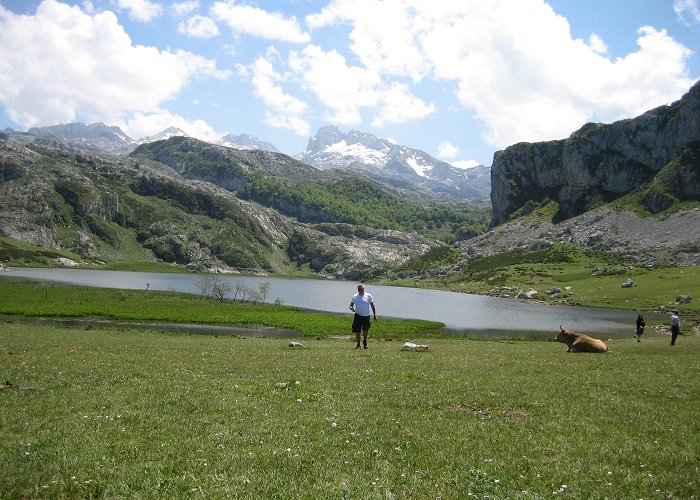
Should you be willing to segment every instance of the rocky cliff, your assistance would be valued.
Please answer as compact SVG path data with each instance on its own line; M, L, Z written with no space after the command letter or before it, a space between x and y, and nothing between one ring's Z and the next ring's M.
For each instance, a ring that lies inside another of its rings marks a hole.
M519 211L525 212L548 199L558 202L560 208L554 220L565 220L635 190L655 184L658 189L644 197L647 208L653 212L663 209L665 195L681 199L700 195L698 188L698 146L700 139L700 81L677 102L651 110L638 117L607 124L588 123L566 139L539 143L519 143L495 153L491 173L492 227L502 224ZM660 180L656 177L665 170Z

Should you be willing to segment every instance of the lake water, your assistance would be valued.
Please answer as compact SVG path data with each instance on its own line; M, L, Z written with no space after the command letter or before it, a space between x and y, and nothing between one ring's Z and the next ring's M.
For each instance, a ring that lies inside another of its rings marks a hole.
M381 329L381 317L430 320L444 323L447 328L473 336L493 338L506 338L528 336L554 336L560 325L601 338L632 337L637 312L611 309L557 306L528 303L518 300L425 289L384 286L366 284L366 291L373 295L379 319L375 329ZM95 287L144 290L176 291L200 295L200 288L196 285L203 279L203 275L188 273L176 274L160 273L85 270L79 269L10 268L8 272L0 273L1 278L23 278ZM265 302L272 303L279 298L286 305L327 312L347 314L349 322L351 313L348 308L351 296L356 292L356 283L347 281L298 279L229 275L216 275L234 288L238 285L257 290L260 283L269 281L270 289ZM666 317L655 313L643 313L647 322L661 319Z

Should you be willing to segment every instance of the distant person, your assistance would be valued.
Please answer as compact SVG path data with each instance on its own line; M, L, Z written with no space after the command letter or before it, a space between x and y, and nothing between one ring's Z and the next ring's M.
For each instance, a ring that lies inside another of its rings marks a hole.
M676 309L671 317L671 345L675 345L676 338L680 333L680 320L679 313Z
M349 307L355 314L353 319L352 330L356 335L356 349L360 349L360 341L362 333L364 350L368 348L367 343L368 331L370 327L370 308L375 321L377 320L375 307L372 295L365 292L364 285L360 284L357 287L358 292L352 298Z
M640 338L643 333L644 333L645 323L642 315L638 315L638 317L636 321L636 328L635 335L637 339L637 342L640 342Z

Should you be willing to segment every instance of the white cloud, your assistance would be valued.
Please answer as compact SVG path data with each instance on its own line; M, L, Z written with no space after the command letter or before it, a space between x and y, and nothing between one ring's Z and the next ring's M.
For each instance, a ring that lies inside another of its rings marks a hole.
M252 82L255 94L262 100L269 109L266 113L265 122L271 126L290 130L301 136L309 135L310 127L304 116L308 109L308 105L303 101L289 94L285 93L281 86L278 82L283 81L282 76L277 73L268 59L260 56L250 68L252 75Z
M680 21L687 25L700 23L700 8L697 0L675 0L674 5L674 9Z
M39 5L34 16L18 16L0 7L0 88L0 101L13 122L27 127L76 121L112 123L135 112L148 113L159 112L162 103L173 98L195 77L228 78L231 72L218 70L214 61L183 51L161 51L152 47L134 46L112 12L107 11L91 16L85 14L77 7L71 7L53 0L46 0Z
M199 9L199 1L196 0L192 1L186 1L176 2L171 5L172 11L178 16L182 16L187 15Z
M418 39L425 29L429 29L420 13L420 9L427 10L432 7L426 1L424 6L417 6L409 1L343 0L332 2L318 14L306 17L307 25L312 29L326 27L337 23L348 22L354 26L350 35L351 49L368 69L379 74L383 73L408 76L415 81L420 80L427 72L429 68L422 54Z
M335 51L325 52L318 46L310 45L300 52L291 52L289 59L289 67L301 81L304 88L312 91L330 112L323 118L328 122L345 125L351 125L362 123L361 108L376 105L380 97L375 89L381 80L374 74L362 68L348 66L344 57Z
M301 51L291 51L288 62L290 71L305 89L311 91L325 107L327 111L323 117L324 121L341 125L356 125L362 122L362 111L366 108L375 110L376 114L371 126L381 127L386 123L400 123L423 118L435 111L434 105L425 103L410 92L408 85L396 82L384 83L377 73L365 67L349 65L344 56L333 50L327 52L315 45L310 45Z
M433 104L427 104L410 92L408 85L395 82L386 89L381 92L381 105L377 114L372 122L372 126L380 127L387 123L392 123L396 124L424 118L434 113L436 108Z
M121 9L128 10L130 17L140 22L148 22L161 15L163 10L161 5L147 0L118 0L118 8Z
M185 22L179 22L178 29L179 32L195 38L208 39L215 37L220 33L215 22L209 17L198 15L194 15Z
M440 158L451 159L456 157L459 152L459 148L453 144L449 141L443 141L438 147L438 155Z
M595 52L599 54L605 54L608 50L607 44L596 34L592 33L589 37L588 42L588 46Z
M473 160L453 160L459 153L461 149L449 141L443 141L438 147L438 157L447 161L456 168L461 169L466 169L473 168L480 165L479 161Z
M349 25L353 64L389 83L407 78L415 82L430 80L453 85L458 102L484 124L483 138L491 145L501 147L520 141L536 141L565 137L589 120L613 120L633 116L647 109L675 100L695 82L687 73L687 61L691 52L661 30L645 27L640 30L637 51L615 59L608 57L605 44L599 36L591 34L587 42L572 37L569 22L541 0L462 0L458 2L439 2L424 0L332 0L323 10L305 19L311 29ZM690 13L698 1L685 1L682 12ZM425 105L424 112L429 114L429 105Z
M460 160L458 161L449 162L456 168L463 169L468 169L476 167L480 165L479 161L473 160Z
M141 113L136 113L127 120L121 121L114 123L118 126L128 135L137 140L149 136L155 135L171 126L176 127L182 130L190 136L206 141L212 142L220 138L223 134L215 131L209 124L202 120L197 120L191 121L165 110L157 110L156 112L147 114Z
M307 43L311 40L308 33L303 32L295 17L286 18L280 13L271 13L256 7L240 4L233 0L215 2L210 9L211 15L220 21L224 22L236 33L240 33L272 40L277 40L294 43Z

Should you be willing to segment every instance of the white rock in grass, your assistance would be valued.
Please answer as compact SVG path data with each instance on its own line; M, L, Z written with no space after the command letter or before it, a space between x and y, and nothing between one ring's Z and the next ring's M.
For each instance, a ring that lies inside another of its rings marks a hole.
M293 342L289 342L288 347L297 348L302 348L306 347L302 344L301 343L292 341Z
M410 342L405 342L402 347L402 350L413 351L427 351L429 347L428 345L421 345Z

